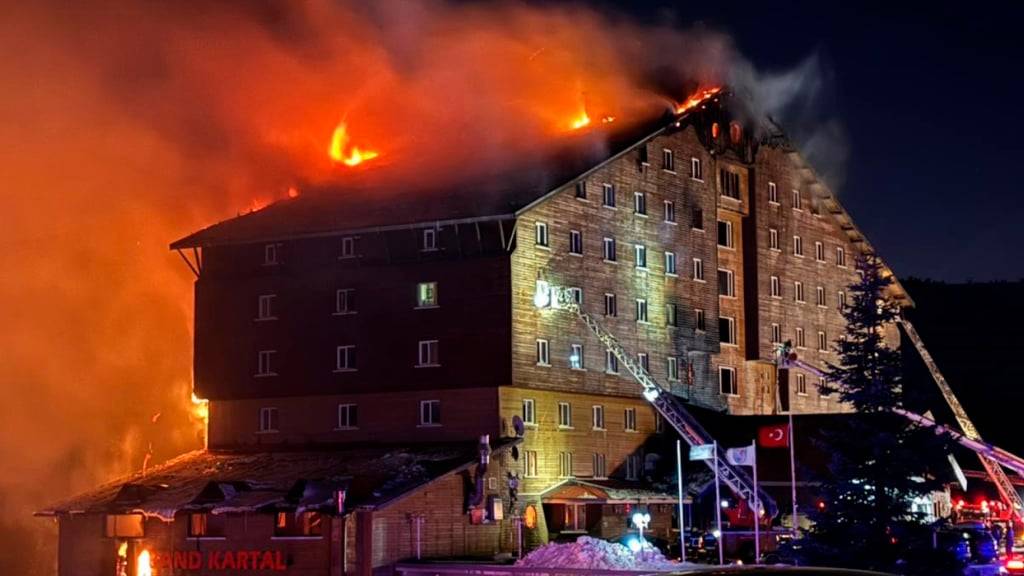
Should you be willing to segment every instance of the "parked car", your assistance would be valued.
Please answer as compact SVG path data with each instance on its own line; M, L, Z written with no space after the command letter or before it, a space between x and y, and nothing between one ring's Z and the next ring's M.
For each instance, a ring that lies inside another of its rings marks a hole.
M960 532L962 538L968 542L971 564L987 564L997 562L999 558L999 546L991 531L981 522L956 523L951 529Z

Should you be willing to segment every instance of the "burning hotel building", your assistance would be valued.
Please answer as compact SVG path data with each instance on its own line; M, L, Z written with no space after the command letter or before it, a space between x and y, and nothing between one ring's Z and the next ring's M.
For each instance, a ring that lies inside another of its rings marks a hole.
M173 242L195 271L195 392L209 401L208 447L47 508L60 525L59 570L62 576L280 571L298 575L387 573L399 561L418 558L487 557L517 551L520 530L526 548L568 534L616 537L628 531L625 509L639 505L656 509L653 533L670 538L676 496L650 480L658 438L672 435L630 375L577 317L534 305L538 279L572 288L579 304L602 323L663 387L692 406L735 415L837 412L845 408L805 374L777 369L774 350L787 340L812 364L835 361L830 345L843 332L844 289L855 280L854 259L872 249L835 197L784 135L768 123L750 123L737 98L713 90L689 108L640 127L594 126L608 135L602 147L579 141L543 163L451 187L378 195L371 189L311 190ZM898 283L894 297L909 302Z

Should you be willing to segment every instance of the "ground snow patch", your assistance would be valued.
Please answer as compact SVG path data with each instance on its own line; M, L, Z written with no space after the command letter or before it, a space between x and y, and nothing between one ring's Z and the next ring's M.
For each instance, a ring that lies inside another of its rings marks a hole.
M668 570L679 569L683 564L666 559L660 551L649 545L639 552L634 553L624 545L581 535L574 543L550 543L533 551L517 562L517 566L553 568L566 568L620 570Z

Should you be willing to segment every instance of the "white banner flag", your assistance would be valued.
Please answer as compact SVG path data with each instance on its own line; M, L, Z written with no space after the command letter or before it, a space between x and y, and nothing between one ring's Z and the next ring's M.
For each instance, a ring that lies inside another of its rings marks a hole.
M690 446L689 460L693 461L700 460L709 460L714 458L714 444L703 444L705 445Z
M753 446L744 446L746 447L731 448L726 451L726 458L729 463L740 466L754 466L754 462L756 457Z

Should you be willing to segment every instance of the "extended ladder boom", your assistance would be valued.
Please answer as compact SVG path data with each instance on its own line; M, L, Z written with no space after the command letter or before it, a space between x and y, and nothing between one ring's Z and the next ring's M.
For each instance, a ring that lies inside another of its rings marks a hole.
M644 398L650 402L664 419L676 430L689 446L699 446L713 443L714 439L686 409L680 400L663 389L635 359L633 355L627 353L614 336L592 317L582 309L570 290L550 285L538 280L536 303L541 308L549 307L562 309L575 313L599 340L642 386ZM748 475L741 467L730 464L725 456L725 450L719 445L717 462L719 478L724 482L741 498L753 507L754 499L754 484ZM778 510L775 500L762 490L758 489L759 500L769 517L774 517ZM706 464L714 470L716 460L705 460Z

